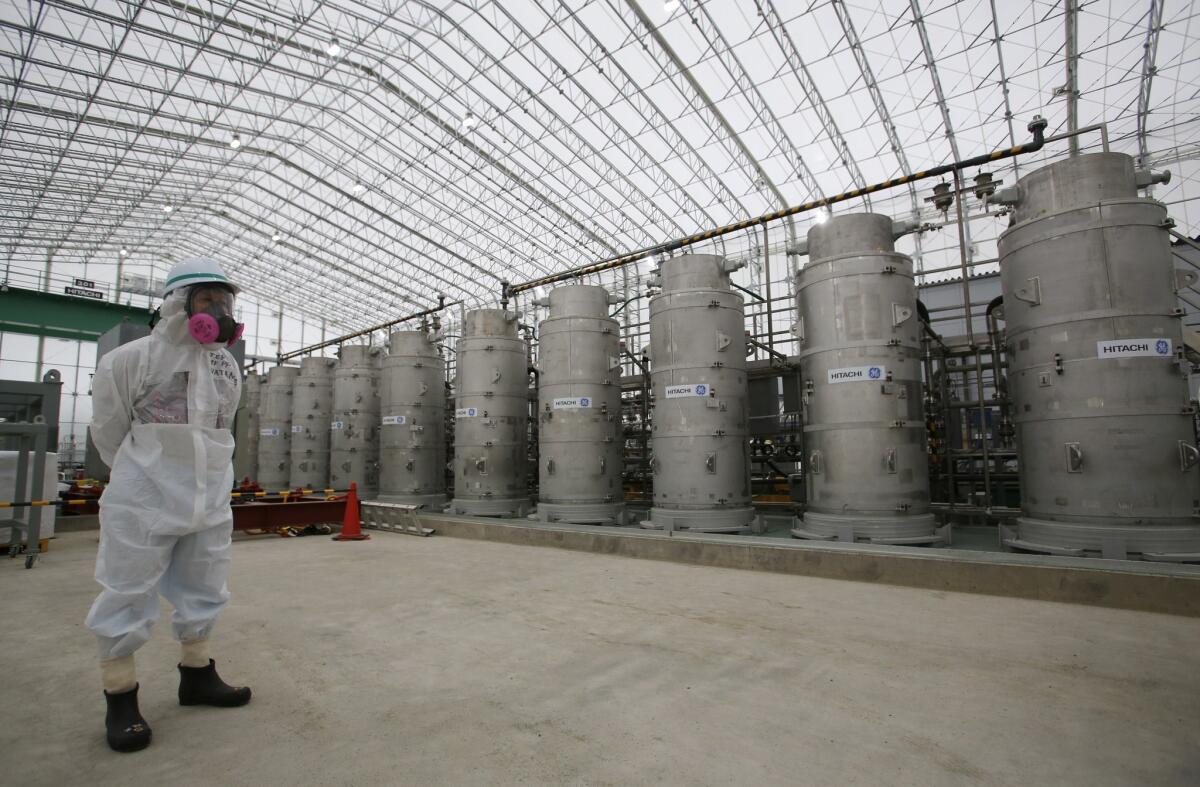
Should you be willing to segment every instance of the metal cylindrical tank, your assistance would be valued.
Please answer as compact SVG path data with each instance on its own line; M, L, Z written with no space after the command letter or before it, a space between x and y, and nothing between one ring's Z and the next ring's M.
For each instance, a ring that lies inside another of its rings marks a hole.
M930 509L926 428L922 407L920 331L912 259L895 251L892 218L877 214L846 214L813 226L808 233L809 262L796 275L796 329L802 378L807 508L791 534L803 538L902 544L930 543L942 540Z
M697 254L669 258L660 265L662 292L650 301L650 355L654 404L651 437L654 505L642 527L684 529L706 532L743 532L756 518L751 504L744 313L743 299L731 290L729 275L736 267L721 256Z
M330 486L338 490L345 490L355 483L359 499L369 500L376 498L378 485L380 395L379 388L381 348L367 345L343 345L339 351L339 360L334 372L333 393L333 412L330 427Z
M327 488L329 481L331 420L333 409L332 395L334 358L310 357L302 360L299 373L294 386L290 450L291 460L290 485L294 487L321 490Z
M1148 173L1137 173L1129 155L1096 152L1057 162L1029 174L997 197L1013 207L1010 224L999 240L1010 388L1018 440L1022 515L1004 540L1011 547L1048 553L1200 560L1199 478L1176 292L1191 276L1175 269L1166 228L1166 206L1138 195L1138 184L1149 184Z
M290 449L293 392L295 380L300 371L297 367L277 366L269 370L266 383L262 387L259 427L258 466L258 483L267 492L278 492L289 488L291 462Z
M262 390L262 377L255 372L249 372L244 379L242 388L243 406L239 417L245 417L245 428L239 428L240 441L235 452L235 481L240 484L244 479L255 480L258 473L258 461L260 418Z
M538 389L539 417L539 517L544 521L559 521L583 524L611 524L623 522L622 463L619 323L607 315L611 297L604 288L590 285L570 285L552 289L546 302L550 315L539 324Z
M517 313L495 309L481 309L466 313L462 335L457 346L455 393L455 420L454 497L448 509L452 513L482 516L523 516L530 508L528 485L528 427L529 393L527 347L525 341L517 336Z
M445 409L446 405L445 364L438 341L426 330L393 331L389 339L389 353L382 366L381 379L379 500L440 509L446 502Z

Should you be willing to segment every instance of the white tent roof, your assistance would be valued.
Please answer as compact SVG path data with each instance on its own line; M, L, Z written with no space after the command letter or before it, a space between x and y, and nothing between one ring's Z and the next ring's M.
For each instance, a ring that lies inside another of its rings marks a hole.
M1045 115L1051 135L1066 128L1064 3L933 0L846 2L839 0L471 0L63 2L5 4L0 20L3 88L0 170L9 205L0 218L6 281L44 270L114 280L117 267L161 276L173 259L200 253L222 258L250 293L356 328L434 304L438 293L472 303L495 301L501 279L517 282L1026 140L1029 119ZM1194 219L1200 131L1200 21L1190 2L1082 2L1078 25L1079 125L1106 121L1114 148L1175 169L1173 184L1156 192L1184 226ZM898 216L932 212L921 191L900 189L875 197L871 208Z

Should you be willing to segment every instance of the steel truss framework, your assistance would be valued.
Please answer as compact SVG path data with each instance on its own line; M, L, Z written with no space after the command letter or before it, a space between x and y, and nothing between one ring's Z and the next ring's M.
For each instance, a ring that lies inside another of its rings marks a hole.
M30 271L113 281L122 268L159 277L172 260L195 253L222 257L255 296L315 318L358 329L387 315L426 308L441 294L469 305L496 301L502 281L521 281L1017 142L1026 121L1036 113L1051 119L1050 133L1065 130L1064 3L981 0L890 0L879 4L832 0L395 0L87 1L5 2L0 17L0 180L8 199L0 224L5 282ZM1079 124L1107 121L1114 147L1148 162L1171 161L1183 175L1155 196L1187 208L1195 193L1200 134L1198 15L1190 3L1149 0L1116 6L1082 0L1077 25ZM912 187L855 205L911 218L932 216L928 202ZM775 242L791 241L806 227L784 225ZM761 241L754 235L740 241L752 254Z

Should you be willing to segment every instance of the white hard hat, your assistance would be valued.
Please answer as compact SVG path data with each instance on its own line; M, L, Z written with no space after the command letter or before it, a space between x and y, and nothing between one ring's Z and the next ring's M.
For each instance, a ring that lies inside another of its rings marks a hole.
M170 271L163 288L162 296L165 297L180 287L203 283L219 283L229 286L237 294L239 288L229 280L218 262L210 258L196 257L183 260L175 265Z

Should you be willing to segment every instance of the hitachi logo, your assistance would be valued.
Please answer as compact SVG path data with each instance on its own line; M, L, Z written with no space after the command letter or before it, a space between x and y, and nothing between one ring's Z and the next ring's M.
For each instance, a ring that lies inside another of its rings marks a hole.
M840 379L861 378L865 376L863 370L849 370L847 371L843 371L831 373L830 378L835 380Z
M1151 346L1147 343L1137 342L1139 343L1117 344L1108 344L1104 346L1102 351L1106 354L1129 352L1148 352Z

